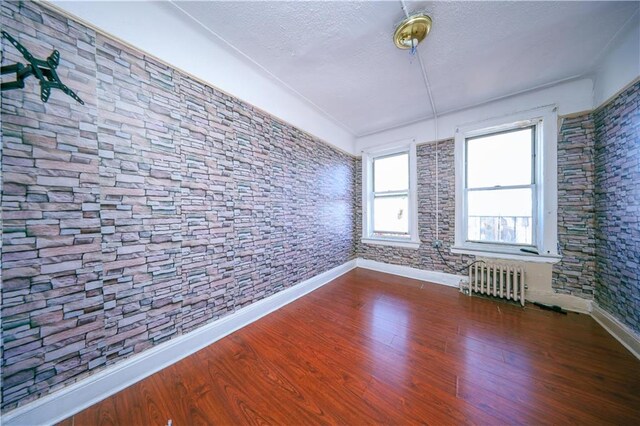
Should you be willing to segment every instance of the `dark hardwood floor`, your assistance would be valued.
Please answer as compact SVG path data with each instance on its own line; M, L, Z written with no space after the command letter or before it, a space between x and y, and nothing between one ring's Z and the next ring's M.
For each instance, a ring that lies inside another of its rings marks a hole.
M293 303L103 401L61 423L79 425L166 425L170 418L174 426L205 424L423 424L640 424L640 362L589 316L572 313L566 315L460 294L456 289L357 268Z

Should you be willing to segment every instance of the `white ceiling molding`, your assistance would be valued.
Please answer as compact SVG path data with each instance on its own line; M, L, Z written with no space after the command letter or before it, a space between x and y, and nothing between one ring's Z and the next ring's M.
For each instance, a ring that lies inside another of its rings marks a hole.
M248 61L278 83L317 109L320 113L325 115L337 125L341 126L351 133L354 133L352 129L339 121L328 112L317 105L311 100L306 97L301 93L280 79L263 66L238 49L214 31L205 25L197 18L179 6L179 3L174 0L168 0L173 6L190 18L199 26L212 35L225 45L227 46L240 56Z
M590 77L583 76L572 76L562 80L546 84L496 98L487 100L477 104L471 105L467 105L462 107L447 111L438 112L438 115L446 115L464 111L480 107L484 105L496 102L502 100L516 97L528 93L559 85L563 83ZM381 129L365 134L355 136L360 139L379 133L381 133L424 121L434 119L434 115L420 119L411 121L386 128Z
M406 16L398 0L383 2L346 1L342 2L305 1L301 2L204 2L180 1L180 6L234 47L354 131L358 137L392 128L405 123L418 122L434 115L434 106L440 114L454 112L587 75L596 55L606 49L615 33L639 7L637 2L406 2L407 13L425 12L433 18L431 33L418 47L419 57L414 57L395 47L392 38L395 26ZM425 94L420 59L426 64L434 105Z
M351 132L312 104L243 57L213 37L211 33L194 24L193 20L179 12L170 3L154 2L71 1L55 0L49 3L89 24L202 80L217 88L275 116L301 129L348 153L353 153L354 136Z
M469 123L500 117L546 105L554 104L558 106L558 115L566 115L578 112L591 110L593 106L593 81L588 78L581 78L551 86L505 98L462 110L438 115L438 134L440 140L453 138L456 127ZM395 128L356 139L356 152L358 156L363 150L382 145L401 139L414 138L419 143L434 142L434 119L428 119L404 126Z
M454 125L551 103L559 104L561 115L590 109L629 82L638 72L638 2L444 2L406 1L407 13L426 12L434 19L430 35L419 45L417 57L395 47L392 38L395 26L405 15L400 2L322 1L203 2L199 1L153 2L66 1L54 0L56 5L111 34L347 152L356 153L364 146L411 136L426 142L434 139L433 119L435 111L440 119L438 139L451 137ZM431 94L425 94L424 80L428 80Z

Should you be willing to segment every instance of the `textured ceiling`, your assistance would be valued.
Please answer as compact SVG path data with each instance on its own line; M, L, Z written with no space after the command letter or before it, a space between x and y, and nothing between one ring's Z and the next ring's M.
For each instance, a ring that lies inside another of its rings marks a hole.
M358 136L431 117L433 113L425 89L418 60L393 46L392 37L395 26L404 17L400 1L380 2L201 2L179 1L176 5L222 39ZM616 33L628 19L638 19L639 2L406 2L409 12L426 11L434 20L431 34L419 48L431 85L436 109L439 114L460 109L537 87L589 73Z

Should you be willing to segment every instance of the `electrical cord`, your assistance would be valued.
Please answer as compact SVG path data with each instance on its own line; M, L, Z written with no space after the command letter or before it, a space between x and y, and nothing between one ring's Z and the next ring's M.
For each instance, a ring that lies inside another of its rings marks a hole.
M441 259L445 266L455 272L461 272L477 263L486 263L483 261L475 261L459 269L457 269L448 262L444 257L440 249L439 230L439 166L438 115L433 96L426 68L418 51L413 47L411 52L417 56L419 62L424 84L426 89L433 115L434 129L435 153L435 240L438 244L435 247ZM404 0L400 0L402 9L407 19L410 16Z
M475 264L480 263L486 263L482 260L477 260L461 268L457 269L453 266L451 266L447 260L444 257L441 251L439 246L438 246L436 247L435 247L442 261L445 265L448 268L455 272L462 272L466 270Z

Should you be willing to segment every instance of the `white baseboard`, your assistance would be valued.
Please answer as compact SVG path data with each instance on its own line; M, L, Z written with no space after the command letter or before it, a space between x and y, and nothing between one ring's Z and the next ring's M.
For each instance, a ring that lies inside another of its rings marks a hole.
M366 259L358 258L356 261L358 267L405 277L434 283L459 288L460 281L469 279L465 276L457 275L447 273L423 270L406 266L390 264Z
M458 287L461 280L466 280L466 276L424 270L358 258L323 273L239 310L235 313L185 334L107 368L76 383L2 415L2 422L5 426L53 424L65 419L207 346L291 302L324 285L354 268L358 267L453 287ZM640 360L640 337L594 302L591 311L591 316Z
M550 291L527 289L525 293L526 301L533 302L537 302L549 305L556 305L566 310L583 314L591 315L592 305L592 300L586 299L571 295L565 294L561 294Z
M567 310L584 314L590 315L606 330L640 360L640 336L600 307L593 301L570 295L566 295L549 292L527 290L527 301L534 301L558 305ZM428 271L406 266L390 264L366 259L358 258L356 262L357 267L430 282L458 288L461 279L465 281L468 277L440 272Z
M632 331L630 328L621 322L594 302L592 306L591 316L606 330L633 354L636 358L640 359L640 336Z
M351 260L339 266L239 310L230 315L175 338L114 365L51 394L2 415L2 422L5 426L22 425L37 425L54 424L69 417L168 366L188 356L289 303L322 286L356 267L356 260Z

